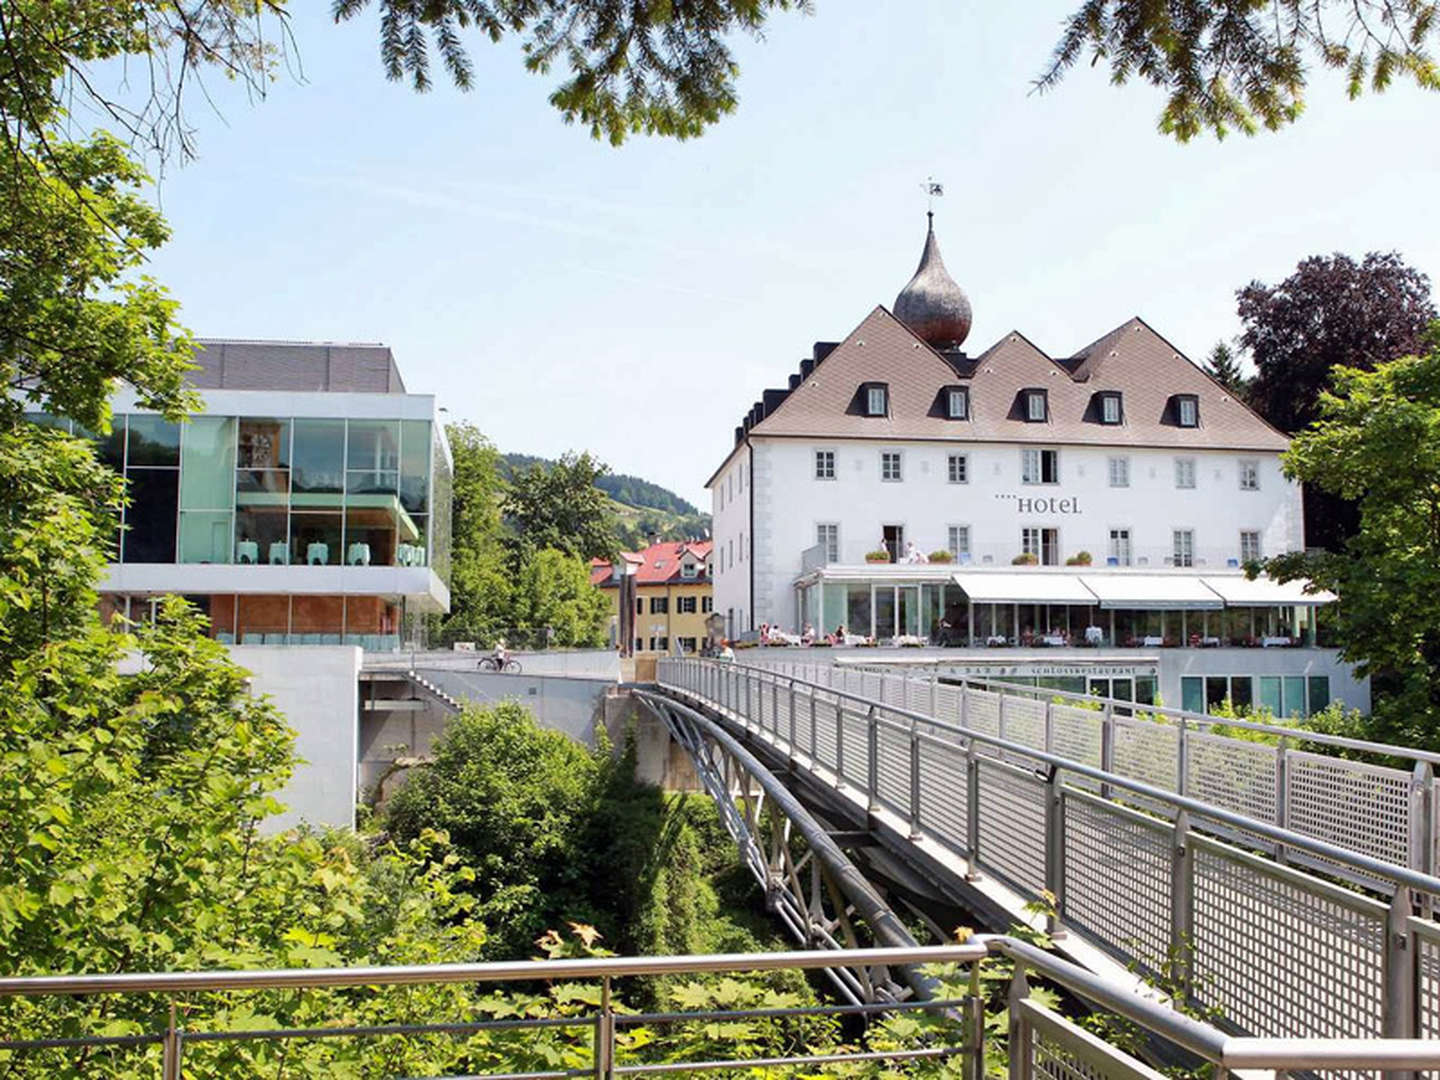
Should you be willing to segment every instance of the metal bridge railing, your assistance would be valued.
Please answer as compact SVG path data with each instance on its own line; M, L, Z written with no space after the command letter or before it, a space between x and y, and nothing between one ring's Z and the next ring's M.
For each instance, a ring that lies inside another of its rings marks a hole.
M912 664L902 671L870 664L830 664L774 660L753 665L922 713L1174 792L1362 854L1436 876L1440 865L1440 785L1435 772L1440 753L1335 736L1279 724L1269 724L966 676L917 675ZM1384 888L1384 882L1302 851L1289 852L1265 842L1262 849L1371 889ZM1408 771L1316 752L1307 747L1354 751L1412 762ZM1241 731L1263 736L1263 741L1234 736Z
M1233 1037L1026 943L1003 937L979 937L959 946L809 952L559 960L445 965L0 978L0 999L79 995L91 998L144 995L153 1000L157 1024L121 1035L98 1034L56 1038L0 1032L0 1048L12 1073L35 1076L36 1055L76 1055L97 1051L121 1051L158 1065L163 1080L178 1080L186 1070L204 1066L207 1046L286 1043L297 1040L466 1039L488 1031L524 1031L561 1026L576 1029L590 1046L590 1061L581 1067L466 1073L501 1080L529 1080L581 1076L610 1080L618 1076L789 1067L811 1069L829 1064L959 1058L966 1080L982 1080L985 1060L985 1002L967 992L954 999L869 1005L628 1013L616 1008L612 981L631 976L821 968L835 965L976 964L1000 955L1014 963L1007 1001L1010 1080L1162 1080L1161 1074L1028 996L1034 976L1058 984L1095 1008L1120 1015L1157 1040L1218 1066L1218 1073L1241 1068L1418 1070L1440 1068L1440 1043L1421 1040L1267 1039ZM482 985L557 979L599 983L598 1005L581 1015L429 1024L348 1025L250 1030L187 1027L183 1021L189 995L233 994L271 989L306 990L456 984ZM674 1060L629 1060L621 1033L640 1024L658 1029L684 1022L765 1022L814 1016L863 1015L906 1010L939 1012L945 1021L924 1043L880 1050L845 1048L832 1053Z
M949 723L902 706L763 669L695 659L661 660L658 675L661 686L705 704L786 759L788 768L807 772L867 809L878 827L936 845L963 861L965 872L991 874L1025 897L1055 896L1056 927L1080 933L1112 954L1153 973L1168 971L1192 1000L1219 1008L1236 1030L1265 1036L1374 1038L1379 1036L1440 1038L1440 927L1414 913L1418 897L1440 895L1440 879L1054 753L973 726L977 690L962 698L962 723ZM1388 903L1263 855L1265 849L1306 856L1338 873L1379 883L1391 897ZM1042 710L1032 723L1059 725L1054 710ZM1047 745L1065 745L1053 731Z

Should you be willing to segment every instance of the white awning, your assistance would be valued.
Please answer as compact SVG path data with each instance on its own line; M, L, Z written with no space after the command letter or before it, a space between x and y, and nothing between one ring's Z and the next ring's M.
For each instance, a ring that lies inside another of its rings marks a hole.
M1163 574L1137 574L1122 572L1111 574L1086 574L1082 579L1086 587L1097 596L1102 609L1157 610L1220 610L1223 605L1220 597L1195 576Z
M960 587L971 601L978 603L1042 603L1093 606L1096 598L1084 585L1078 575L1038 571L1018 572L958 571L952 575L953 582Z
M1332 593L1321 591L1307 595L1303 590L1307 582L1297 581L1282 583L1266 578L1248 579L1242 575L1208 576L1203 579L1205 585L1222 597L1226 605L1232 607L1261 607L1297 605L1316 606L1333 602L1336 598Z

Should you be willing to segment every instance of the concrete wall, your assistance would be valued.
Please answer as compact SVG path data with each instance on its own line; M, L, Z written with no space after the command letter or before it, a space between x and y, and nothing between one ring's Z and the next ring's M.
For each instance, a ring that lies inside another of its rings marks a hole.
M453 698L465 703L486 704L512 700L532 710L541 726L561 731L588 746L593 746L595 722L600 719L606 691L615 687L613 679L534 675L527 671L518 675L438 668L418 668L418 673Z
M268 825L278 831L303 822L318 826L353 827L358 778L357 718L359 709L358 679L362 650L349 646L290 648L275 646L232 646L229 651L237 663L251 672L254 693L268 696L297 732L296 753L302 760L289 784L275 795L288 809Z

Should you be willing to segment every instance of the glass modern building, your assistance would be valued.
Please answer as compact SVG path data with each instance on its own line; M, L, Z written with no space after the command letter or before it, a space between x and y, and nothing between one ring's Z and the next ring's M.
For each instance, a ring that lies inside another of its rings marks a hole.
M237 644L352 644L375 650L399 648L405 617L449 609L451 462L432 396L406 393L388 347L205 340L194 376L206 409L179 425L137 407L133 394L117 394L112 431L96 440L101 458L127 478L129 501L102 597L108 608L140 619L161 594L184 594L208 614L216 638Z

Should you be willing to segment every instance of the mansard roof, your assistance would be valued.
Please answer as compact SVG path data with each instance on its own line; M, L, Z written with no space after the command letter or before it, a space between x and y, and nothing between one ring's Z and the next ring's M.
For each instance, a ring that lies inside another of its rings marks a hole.
M1283 452L1289 441L1136 316L1069 358L1052 358L1017 331L1007 334L974 359L939 353L882 306L877 306L858 327L788 391L765 392L762 413L749 426L750 436L1002 442ZM969 419L951 420L933 407L940 389L948 385L970 386ZM879 383L889 388L886 416L869 416L855 406L861 385ZM1027 388L1047 391L1048 421L1027 422L1019 397ZM1124 413L1120 424L1103 424L1094 403L1097 393L1121 393ZM1198 427L1179 426L1174 403L1177 397L1193 397L1198 403Z

